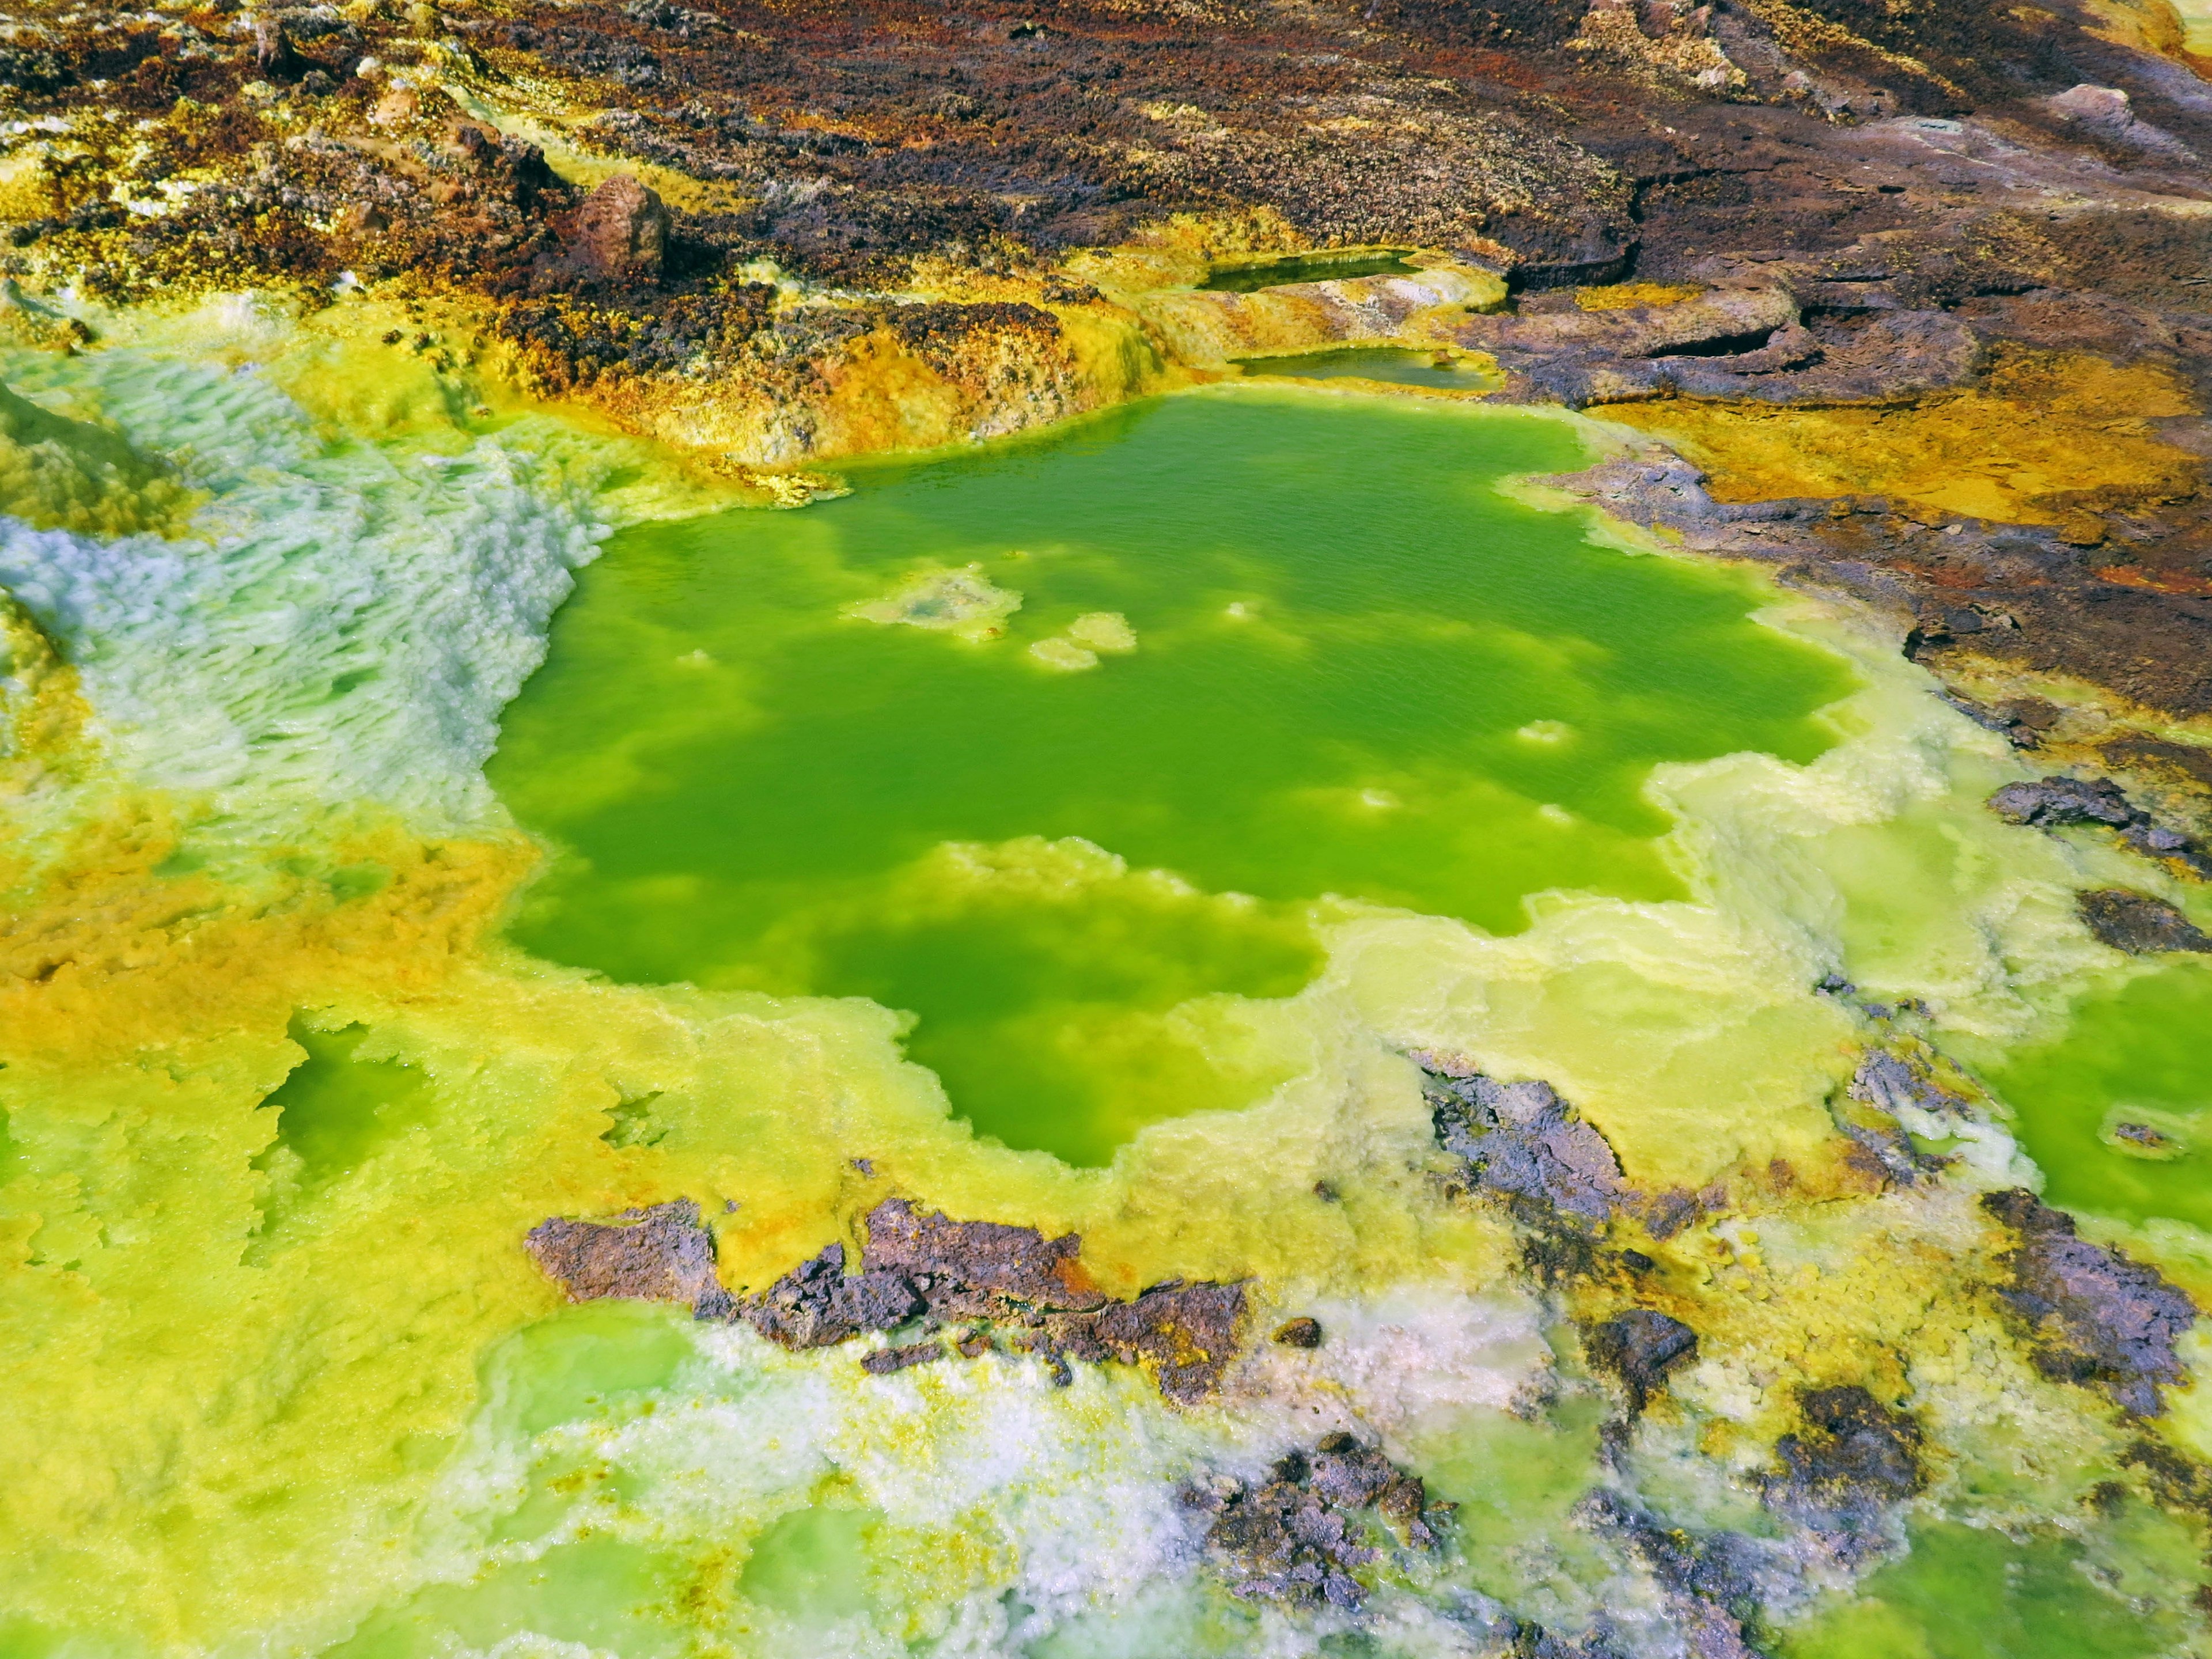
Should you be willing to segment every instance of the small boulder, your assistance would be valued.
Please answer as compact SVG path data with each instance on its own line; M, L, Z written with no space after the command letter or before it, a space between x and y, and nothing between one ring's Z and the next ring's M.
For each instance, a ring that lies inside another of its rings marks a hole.
M908 1345L881 1349L865 1355L860 1361L863 1370L873 1376L885 1376L918 1365L939 1360L945 1357L945 1348L941 1341L932 1340Z
M611 280L657 280L663 267L671 225L670 215L657 193L629 174L617 174L603 182L587 196L576 214L570 255L574 264L587 273Z
M2049 828L2088 822L2122 829L2135 822L2139 816L2121 789L2108 780L2050 776L2039 781L2017 782L2002 787L1988 799L1990 809L2010 823Z

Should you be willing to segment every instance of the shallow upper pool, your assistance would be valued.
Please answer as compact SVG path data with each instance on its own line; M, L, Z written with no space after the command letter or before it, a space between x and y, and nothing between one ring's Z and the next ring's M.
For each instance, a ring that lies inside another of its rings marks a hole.
M1538 511L1499 492L1501 479L1582 465L1578 440L1556 420L1246 388L1134 407L1048 440L855 471L852 495L794 513L738 512L619 537L556 622L549 660L509 711L490 778L522 822L562 849L514 927L528 949L623 979L867 996L919 1015L908 1052L941 1074L956 1109L990 1135L1092 1163L1155 1118L1247 1102L1281 1080L1241 1000L1295 993L1320 963L1310 903L1328 894L1517 929L1529 892L1563 886L1654 899L1680 891L1655 840L1668 824L1641 793L1654 764L1753 749L1805 761L1829 741L1814 711L1849 688L1840 664L1748 621L1759 592L1746 576L1594 545L1577 516Z

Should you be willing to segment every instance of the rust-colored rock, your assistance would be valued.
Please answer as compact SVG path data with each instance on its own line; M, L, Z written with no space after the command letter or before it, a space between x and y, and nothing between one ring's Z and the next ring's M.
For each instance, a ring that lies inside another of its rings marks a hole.
M611 177L592 191L577 210L569 256L574 266L600 278L618 282L656 280L665 263L671 226L670 214L657 193L629 173Z
M571 1302L617 1298L689 1303L700 1318L725 1316L734 1303L715 1278L714 1237L701 1221L696 1203L688 1198L627 1212L608 1223L551 1218L529 1231L525 1246L544 1272L561 1284Z
M975 1293L1055 1310L1096 1309L1106 1300L1079 1262L1080 1236L1070 1233L1048 1240L1034 1229L998 1223L953 1220L894 1197L880 1203L867 1218L863 1271L904 1275L926 1287L933 1305L963 1312L963 1304Z

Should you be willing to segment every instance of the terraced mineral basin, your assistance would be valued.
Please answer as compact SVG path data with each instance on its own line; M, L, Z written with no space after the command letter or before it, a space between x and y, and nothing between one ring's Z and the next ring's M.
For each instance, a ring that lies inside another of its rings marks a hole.
M612 542L555 623L549 659L507 713L489 779L520 819L558 851L512 928L530 951L626 981L870 998L915 1017L906 1045L981 1135L1099 1164L1148 1121L1251 1103L1285 1075L1250 1026L1251 1002L1296 994L1320 964L1319 927L1358 908L1394 906L1516 932L1529 896L1555 887L1657 900L1682 891L1655 840L1669 824L1644 791L1654 765L1755 750L1804 763L1832 740L1816 712L1851 683L1839 661L1753 622L1759 593L1734 573L1593 544L1580 517L1525 505L1501 481L1580 465L1582 445L1564 423L1250 388L1128 409L1064 434L957 457L854 468L851 495L792 513L743 512L628 532Z

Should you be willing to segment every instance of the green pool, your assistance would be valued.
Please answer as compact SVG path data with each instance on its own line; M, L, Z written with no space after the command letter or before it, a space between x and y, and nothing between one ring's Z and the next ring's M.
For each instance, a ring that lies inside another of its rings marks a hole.
M857 468L851 495L793 513L744 512L629 532L614 541L555 624L549 660L509 710L489 778L520 819L558 851L512 929L529 951L623 980L868 997L918 1016L908 1045L981 1133L1097 1164L1147 1121L1252 1101L1280 1079L1237 1016L1246 1000L1295 994L1321 960L1315 925L1335 902L1402 907L1514 932L1527 895L1555 886L1657 899L1680 890L1653 840L1668 824L1641 792L1653 765L1752 749L1808 760L1829 741L1814 711L1849 689L1839 663L1750 622L1756 591L1735 574L1597 546L1575 516L1539 511L1499 491L1503 480L1583 464L1572 430L1550 420L1249 388L1164 399L1053 437L957 457Z

